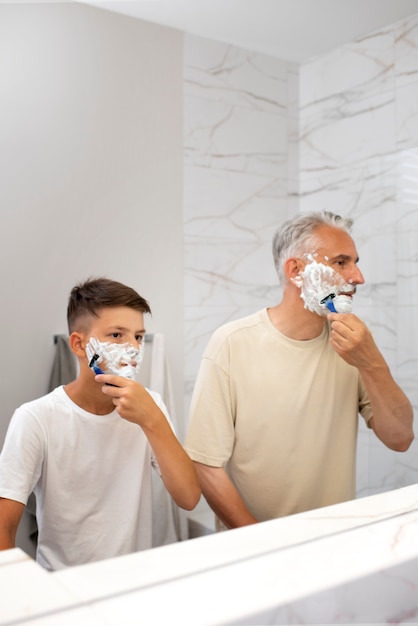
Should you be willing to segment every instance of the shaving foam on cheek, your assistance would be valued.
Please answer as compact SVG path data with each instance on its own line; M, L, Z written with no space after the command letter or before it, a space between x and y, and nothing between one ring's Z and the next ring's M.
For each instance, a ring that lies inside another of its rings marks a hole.
M300 296L304 300L305 308L322 316L326 316L329 312L325 304L320 302L331 294L335 294L339 293L344 284L343 278L330 267L314 260L306 265L303 271L299 274L302 279L301 292ZM336 303L337 297L332 300L337 310L339 310ZM346 296L342 296L346 300L350 299Z
M96 337L91 337L86 347L86 353L90 363L96 354L99 357L94 361L98 364L105 363L104 373L118 375L133 380L135 379L144 355L144 344L141 343L139 349L135 348L132 344L128 343L120 344L109 342L100 342Z

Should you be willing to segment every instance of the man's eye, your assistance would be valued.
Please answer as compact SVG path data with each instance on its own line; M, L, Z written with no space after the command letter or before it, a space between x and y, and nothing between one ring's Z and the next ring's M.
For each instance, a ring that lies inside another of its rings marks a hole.
M111 333L111 336L114 338L118 338L122 335L118 332L113 332L115 333Z
M137 343L141 343L142 342L144 337L142 336L144 335L137 335L135 336L137 341L139 342Z

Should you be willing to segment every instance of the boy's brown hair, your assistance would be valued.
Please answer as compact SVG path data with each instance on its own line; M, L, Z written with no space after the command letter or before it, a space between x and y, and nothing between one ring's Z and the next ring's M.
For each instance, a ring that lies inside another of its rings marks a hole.
M83 330L83 321L88 317L99 317L100 311L104 308L122 306L128 307L136 310L142 313L151 313L150 307L147 301L142 297L133 289L119 282L102 277L88 280L73 287L69 297L67 311L67 317L68 327L70 334L77 330Z

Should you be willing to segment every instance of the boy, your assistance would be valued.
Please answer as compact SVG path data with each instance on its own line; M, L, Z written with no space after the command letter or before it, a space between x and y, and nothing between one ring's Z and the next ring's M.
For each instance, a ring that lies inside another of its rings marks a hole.
M147 301L132 289L120 283L104 278L98 278L76 286L71 291L67 312L70 346L79 363L79 375L74 381L20 407L11 420L0 460L0 549L14 548L16 531L30 493L34 490L37 501L38 542L37 561L47 569L52 570L113 557L152 547L152 522L151 465L158 467L165 486L178 506L191 511L200 499L200 489L193 464L177 440L169 423L165 407L159 395L147 390L133 379L142 358L145 313L151 312Z

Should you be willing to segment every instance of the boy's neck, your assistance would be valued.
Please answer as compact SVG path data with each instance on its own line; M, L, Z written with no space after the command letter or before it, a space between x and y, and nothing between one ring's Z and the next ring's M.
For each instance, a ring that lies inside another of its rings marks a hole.
M112 412L115 408L111 399L111 398L105 396L101 391L101 386L93 380L92 383L81 380L80 377L65 386L64 389L70 399L82 409L90 413L98 415L106 415Z

